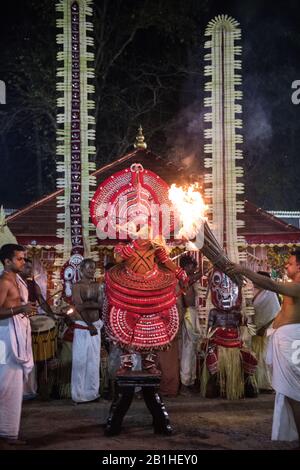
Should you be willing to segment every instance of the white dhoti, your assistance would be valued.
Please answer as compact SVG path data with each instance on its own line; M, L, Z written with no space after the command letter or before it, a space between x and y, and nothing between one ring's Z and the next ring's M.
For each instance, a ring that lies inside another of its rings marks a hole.
M269 329L268 331L270 338L267 353L266 362L272 366L272 385L276 393L274 409L272 432L272 440L278 440L291 441L298 440L299 438L292 410L287 397L300 402L300 324L291 324L282 326L277 329Z
M103 325L103 321L99 320L92 324L97 328L98 334L93 336L91 336L89 331L84 329L74 329L74 335L72 353L71 393L73 401L77 403L91 401L96 399L99 397L100 375L100 362L101 340L101 329ZM75 323L82 326L86 326L86 323L82 321L76 321Z
M29 321L27 317L22 318L22 315L17 315L12 318L0 320L0 438L17 439L19 433L23 391L23 379L28 377L33 366L33 361L31 345L31 330Z
M276 316L280 309L279 301L276 293L265 290L260 290L255 296L253 300L253 304L255 312L254 321L257 331L264 327L268 326ZM265 357L268 343L268 339L265 334L262 336L252 336L252 348L258 361L257 369L255 375L259 389L271 389L271 375L270 370L265 361Z
M200 336L200 331L198 313L198 309L194 307L188 307L186 310L182 326L181 360L180 363L180 373L181 383L186 386L189 386L194 384L196 377L197 351L197 347Z

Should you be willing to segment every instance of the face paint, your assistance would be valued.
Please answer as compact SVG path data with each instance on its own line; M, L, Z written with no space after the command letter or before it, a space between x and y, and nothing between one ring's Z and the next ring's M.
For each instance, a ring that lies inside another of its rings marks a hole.
M83 256L76 254L71 256L69 260L64 265L61 272L61 277L63 284L63 297L67 302L71 302L72 296L72 285L80 280L80 271L79 266L83 260Z
M225 274L219 270L215 269L212 274L211 289L211 296L213 305L218 309L222 310L229 311L233 309L239 309L242 301L241 292L238 286Z

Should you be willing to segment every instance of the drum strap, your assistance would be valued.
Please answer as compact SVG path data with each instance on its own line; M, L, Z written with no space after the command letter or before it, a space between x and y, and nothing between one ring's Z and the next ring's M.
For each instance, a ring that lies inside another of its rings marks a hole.
M88 326L84 326L76 323L74 323L69 327L72 329L78 329L89 330L89 327Z
M73 341L74 331L76 329L90 330L89 329L89 328L90 327L75 323L72 323L65 332L63 336L63 340L66 341L71 342Z

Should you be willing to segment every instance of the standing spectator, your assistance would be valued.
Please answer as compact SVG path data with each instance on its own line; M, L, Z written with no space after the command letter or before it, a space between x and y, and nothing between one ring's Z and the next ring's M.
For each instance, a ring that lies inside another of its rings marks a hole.
M84 259L80 266L81 276L81 280L73 285L72 294L73 300L77 313L75 317L74 334L72 354L72 367L71 388L72 398L74 402L79 403L97 400L99 396L99 387L100 383L99 379L100 363L101 339L101 330L103 323L100 319L100 313L102 309L103 297L103 292L99 283L95 282L96 263L91 259Z
M21 281L16 275L22 271L25 261L25 250L21 245L13 244L5 244L0 250L0 260L5 268L0 278L0 440L3 447L8 444L24 444L25 442L19 440L19 433L21 414L23 390L23 378L28 376L33 366L33 359L31 343L31 330L28 316L36 311L34 306L28 303L28 292L25 285L21 286Z
M197 348L200 335L199 315L198 310L196 307L196 297L195 282L201 278L202 273L197 270L197 262L191 255L183 255L180 260L180 265L184 270L188 276L189 282L189 286L183 296L182 294L183 312L183 317L181 329L181 359L180 363L181 393L187 392L193 388L196 379L197 357Z
M288 441L299 440L300 434L300 364L299 355L300 333L300 250L296 250L291 253L286 266L287 275L292 282L276 282L269 278L256 273L240 265L233 264L228 272L239 273L247 277L255 284L264 289L284 295L283 303L280 310L273 323L267 353L267 363L272 364L272 385L276 393L273 419L272 440L284 440Z

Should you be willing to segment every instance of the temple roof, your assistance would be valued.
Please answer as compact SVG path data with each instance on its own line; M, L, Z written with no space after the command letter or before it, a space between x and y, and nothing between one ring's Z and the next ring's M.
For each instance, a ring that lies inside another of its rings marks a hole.
M61 243L61 239L57 238L56 234L57 226L57 216L56 197L63 194L63 189L54 192L30 204L7 217L7 223L10 229L15 236L20 244L27 245L47 246L51 247ZM101 167L92 174L96 176L97 186L107 178L116 172L127 168L133 163L137 162L142 164L146 168L156 173L169 184L174 183L184 184L184 175L181 168L170 161L166 161L149 150L137 148L137 149L114 161Z
M57 223L57 216L56 197L62 194L64 190L58 190L30 204L7 217L7 223L10 229L20 244L27 245L51 247L62 242L56 237ZM300 230L284 222L248 201L245 201L245 212L239 216L245 221L245 227L240 232L245 238L247 243L251 245L273 245L300 244ZM156 173L169 184L174 183L182 184L187 183L191 175L187 175L187 171L171 162L167 161L151 152L150 150L137 148L137 149L114 161L101 167L93 173L97 181L97 185L116 172L127 168L134 162L140 163L146 168Z
M300 230L294 226L285 222L261 208L246 200L245 203L245 210L243 214L240 214L240 218L245 221L245 226L240 231L241 235L243 235L249 245L273 245L300 244Z

